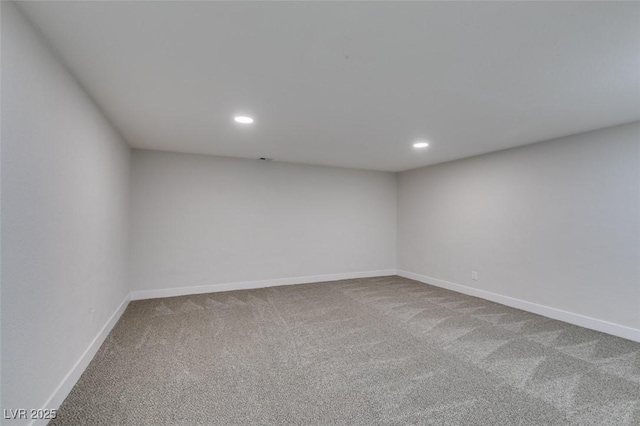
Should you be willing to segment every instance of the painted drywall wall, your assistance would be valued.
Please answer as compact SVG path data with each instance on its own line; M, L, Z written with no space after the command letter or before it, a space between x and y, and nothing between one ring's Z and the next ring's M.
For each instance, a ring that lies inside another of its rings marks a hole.
M395 217L396 179L393 173L366 171L294 164L142 150L133 150L132 169L132 222L130 275L133 292L141 291L347 273L395 269Z
M1 277L2 377L2 409L37 409L43 407L129 293L126 268L130 172L130 150L95 105L42 41L38 34L12 3L2 1L2 117L1 200L2 266Z
M404 172L398 175L398 270L409 272L494 293L633 328L640 329L640 123L632 123L477 157ZM478 280L472 280L472 271L478 272Z

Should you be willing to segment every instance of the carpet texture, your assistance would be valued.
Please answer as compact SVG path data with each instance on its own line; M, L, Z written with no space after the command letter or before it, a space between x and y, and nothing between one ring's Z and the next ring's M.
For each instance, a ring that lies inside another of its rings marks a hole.
M237 425L260 424L278 425L377 424L490 425L640 425L640 344L399 277L382 277L138 301L132 302L62 406L52 425Z

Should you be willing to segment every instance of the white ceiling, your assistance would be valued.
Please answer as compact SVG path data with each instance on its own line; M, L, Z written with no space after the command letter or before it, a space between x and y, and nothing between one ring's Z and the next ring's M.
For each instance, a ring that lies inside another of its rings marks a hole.
M400 171L640 119L640 2L492 2L488 3L320 2L47 2L21 2L20 7L39 28L132 147L249 158L268 157L283 161L394 171ZM255 117L255 124L248 127L232 122L237 112ZM417 139L429 139L432 147L418 151L410 145Z

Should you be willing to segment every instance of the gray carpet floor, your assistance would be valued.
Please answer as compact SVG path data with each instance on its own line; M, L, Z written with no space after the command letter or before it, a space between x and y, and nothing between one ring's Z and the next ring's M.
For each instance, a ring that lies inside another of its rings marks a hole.
M374 278L138 301L132 302L62 406L53 425L236 425L421 424L446 425L640 425L640 344L399 277Z

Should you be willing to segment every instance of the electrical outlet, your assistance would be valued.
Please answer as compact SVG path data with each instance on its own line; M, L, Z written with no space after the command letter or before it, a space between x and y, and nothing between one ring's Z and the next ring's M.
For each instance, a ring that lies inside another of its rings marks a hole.
M472 271L471 278L472 276L472 280L478 280L478 275L477 271Z

